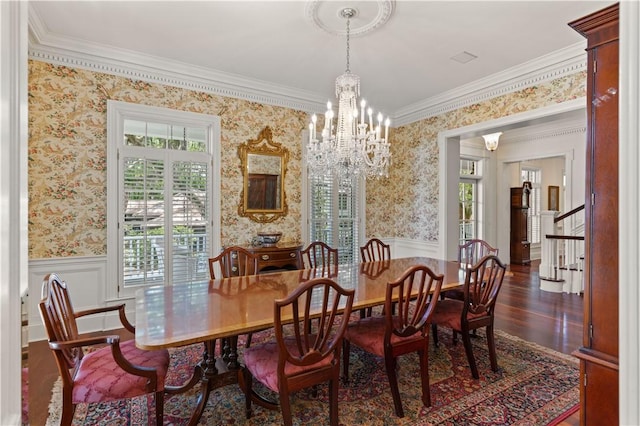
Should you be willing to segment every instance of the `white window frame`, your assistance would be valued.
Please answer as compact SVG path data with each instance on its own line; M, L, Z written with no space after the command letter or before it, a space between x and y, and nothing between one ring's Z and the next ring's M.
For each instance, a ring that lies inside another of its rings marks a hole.
M123 284L121 231L119 224L122 188L120 181L119 152L123 145L124 125L125 120L132 120L170 124L175 126L194 127L206 128L208 146L211 162L210 204L212 234L210 247L211 253L218 252L221 246L220 233L221 213L220 209L221 191L220 172L220 118L216 116L110 100L107 103L107 229L112 231L107 232L107 282L112 284L107 286L106 300L113 300L129 299L133 297L136 288L126 288Z
M528 226L527 233L527 237L532 246L540 246L542 237L541 232L541 204L542 200L541 196L542 192L542 170L538 167L531 167L527 166L521 168L521 184L525 181L530 181L532 186L529 201L529 209L527 209L527 214L528 218L527 222ZM536 242L533 237L533 217L536 217L538 226L537 229L538 239ZM524 177L524 174L537 176L539 180L532 180Z
M479 211L478 206L479 202L478 201L479 193L478 189L479 183L479 177L473 177L465 176L464 178L460 176L459 184L471 184L473 188L472 212L473 233L470 237L471 239L478 238L479 230L479 222L478 217ZM462 218L458 217L459 227L459 234L460 236L462 224ZM459 244L463 244L465 242L459 237ZM462 200L458 200L459 204Z
M485 216L484 207L485 203L484 198L484 186L483 182L484 176L484 159L466 155L462 155L459 160L458 165L459 171L461 167L460 162L464 160L475 162L476 168L474 175L463 174L459 173L459 179L458 183L470 183L474 185L474 234L473 238L484 239L485 234L483 217ZM460 240L460 217L458 217L458 240Z

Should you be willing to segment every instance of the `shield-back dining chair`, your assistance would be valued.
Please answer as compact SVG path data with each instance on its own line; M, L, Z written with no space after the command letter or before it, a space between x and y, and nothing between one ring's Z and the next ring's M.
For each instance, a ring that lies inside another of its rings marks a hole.
M213 281L217 278L228 278L240 276L247 276L257 274L258 268L258 258L255 254L240 246L228 246L221 253L214 257L209 259L209 265L210 277ZM231 342L227 339L222 339L222 349L223 355L227 360ZM246 335L245 346L250 347L252 340L252 333Z
M473 266L466 270L465 281L463 287L464 300L450 299L441 300L436 307L432 320L434 343L438 344L437 327L441 326L450 327L453 331L461 334L470 368L474 379L478 379L479 375L471 344L470 331L485 327L492 371L497 371L498 367L494 336L494 315L497 299L503 280L506 268L497 256L489 255L484 257Z
M76 405L80 403L104 402L135 397L150 393L155 394L155 419L157 425L163 425L164 384L170 360L168 350L147 351L136 348L134 340L120 341L120 335L108 335L93 337L84 337L79 334L76 320L80 317L114 311L118 311L123 327L134 334L135 329L125 317L125 304L74 312L66 284L56 274L52 273L45 276L42 286L42 297L38 307L48 336L49 347L53 352L62 382L62 399L63 403L61 425L71 425Z
M313 268L320 272L320 276L330 277L331 278L337 276L339 259L338 256L338 250L321 241L316 241L309 244L305 249L301 250L299 260L299 269L309 269Z
M360 247L361 262L367 262L389 260L391 257L390 245L386 244L377 238L370 238L365 245Z
M485 241L481 239L471 239L458 246L458 261L460 265L467 268L474 265L485 256L490 255L498 256L499 252L499 249L493 247ZM463 300L464 295L461 289L452 289L442 293L442 298L450 298L459 300Z
M417 351L420 362L420 372L422 388L422 401L425 406L431 406L428 366L430 325L432 315L437 305L444 276L435 274L431 269L424 265L416 265L406 270L397 280L387 283L384 316L370 316L349 324L343 342L343 357L344 379L348 382L350 345L353 344L370 353L384 358L386 371L394 403L395 412L398 417L404 417L404 413L399 390L396 369L398 356ZM391 304L397 300L397 314L392 313Z
M355 291L344 289L331 279L321 277L304 282L285 298L274 301L274 316L275 340L253 346L244 351L243 379L244 383L247 419L251 417L251 400L252 386L254 378L279 395L280 406L284 424L288 426L293 425L289 394L301 389L329 381L330 421L331 426L338 426L338 392L340 372L340 354L343 336L348 322L338 318L348 318L351 312ZM343 315L338 315L341 309ZM315 325L312 329L312 319Z
M386 261L391 259L391 253L390 246L377 238L372 238L367 241L365 245L360 247L361 262L365 263ZM372 314L372 307L360 310L360 316L363 318Z

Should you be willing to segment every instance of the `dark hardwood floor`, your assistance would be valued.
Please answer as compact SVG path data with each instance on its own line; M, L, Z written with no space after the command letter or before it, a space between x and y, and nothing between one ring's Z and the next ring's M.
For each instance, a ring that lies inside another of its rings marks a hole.
M583 298L578 295L548 293L539 290L539 284L537 263L533 262L531 266L510 265L509 270L514 274L505 277L499 298L499 302L496 312L496 328L531 342L568 354L580 346L582 339ZM29 404L29 419L31 425L45 425L48 414L48 404L50 400L52 386L58 375L54 359L45 342L34 342L29 345L29 354L28 358L30 387ZM579 412L560 424L566 426L579 425ZM123 339L132 338L131 334L124 331L118 331Z

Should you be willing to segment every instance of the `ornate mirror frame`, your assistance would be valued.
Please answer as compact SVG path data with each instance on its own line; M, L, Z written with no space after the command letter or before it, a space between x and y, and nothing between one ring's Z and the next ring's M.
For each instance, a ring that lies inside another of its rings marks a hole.
M268 223L286 215L288 211L285 189L285 180L287 165L289 157L289 151L279 143L273 141L271 128L267 125L259 134L256 139L251 139L238 147L238 152L241 162L241 169L243 177L243 188L240 194L240 203L238 207L238 214L258 223ZM278 158L280 167L279 174L276 168L270 172L257 174L251 172L250 167L257 167L253 164L271 164L271 169L278 161L272 161L274 157ZM271 189L267 193L263 185L260 193L250 191L256 187L257 179L263 179L268 177L271 183L266 185ZM275 181L275 188L272 186Z

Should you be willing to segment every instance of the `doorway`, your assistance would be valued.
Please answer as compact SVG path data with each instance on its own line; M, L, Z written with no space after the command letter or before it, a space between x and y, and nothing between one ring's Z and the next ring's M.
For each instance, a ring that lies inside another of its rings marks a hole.
M560 104L440 133L438 139L440 153L440 191L439 216L441 220L439 226L439 252L446 258L456 258L459 235L458 219L458 203L459 163L462 153L471 150L482 157L486 168L483 178L486 188L483 198L485 221L483 231L484 239L495 244L504 255L500 257L509 264L509 228L497 224L509 223L510 214L509 203L509 191L514 171L514 163L560 157L564 159L565 191L562 204L565 210L584 204L584 177L586 153L586 116L584 98ZM503 131L498 150L490 152L485 149L481 134Z

